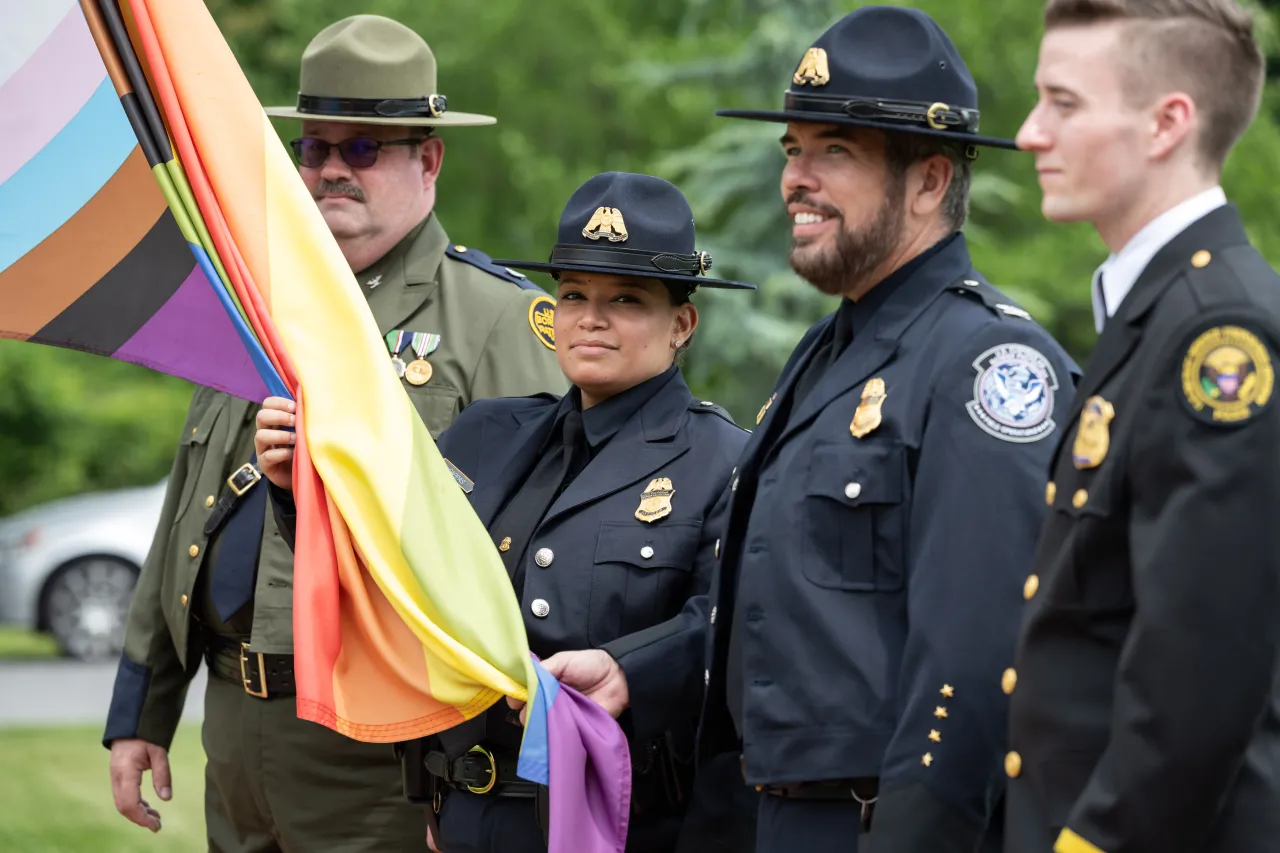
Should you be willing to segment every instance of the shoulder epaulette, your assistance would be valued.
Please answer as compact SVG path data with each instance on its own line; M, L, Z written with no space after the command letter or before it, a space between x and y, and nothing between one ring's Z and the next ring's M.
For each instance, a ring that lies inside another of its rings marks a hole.
M730 414L727 410L711 401L696 399L689 404L689 409L695 412L715 414L732 425L740 429Z
M495 264L490 256L477 249L457 244L451 244L446 249L446 255L454 260L466 263L499 278L514 284L522 288L542 291L542 289L533 283L523 274L513 269Z
M953 284L948 289L954 292L961 293L977 298L991 310L1001 316L1013 317L1024 320L1032 320L1030 313L1012 301L1008 296L977 276L968 276Z

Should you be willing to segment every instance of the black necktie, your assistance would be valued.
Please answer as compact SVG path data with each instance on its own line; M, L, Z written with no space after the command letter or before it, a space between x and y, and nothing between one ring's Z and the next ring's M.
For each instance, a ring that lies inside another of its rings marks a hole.
M254 595L257 565L263 532L268 489L265 481L258 481L238 504L218 536L218 551L210 584L210 600L224 624L243 607ZM256 453L251 460L251 464L256 464Z
M568 412L563 420L559 444L552 444L491 526L490 532L499 546L502 558L518 595L522 592L524 558L535 530L554 502L586 465L589 460L589 453L584 436L582 414L575 409Z

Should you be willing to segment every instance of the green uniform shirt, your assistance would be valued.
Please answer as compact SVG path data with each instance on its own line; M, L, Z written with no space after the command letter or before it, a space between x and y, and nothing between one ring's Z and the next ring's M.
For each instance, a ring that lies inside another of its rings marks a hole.
M200 570L215 565L218 539L204 537L203 529L228 476L251 458L258 405L201 387L196 390L178 448L155 537L132 600L122 661L105 738L139 737L167 748L179 721L187 685L197 666L200 649L187 641L193 617L218 634L249 641L256 652L292 654L293 559L267 508L253 604L223 623L207 602L211 573ZM441 335L437 350L427 357L433 373L424 385L401 382L434 439L475 399L567 392L569 384L558 367L548 326L552 301L518 274L493 265L482 253L451 244L433 213L380 260L356 276L382 335L397 329ZM408 363L417 357L407 351L400 357Z

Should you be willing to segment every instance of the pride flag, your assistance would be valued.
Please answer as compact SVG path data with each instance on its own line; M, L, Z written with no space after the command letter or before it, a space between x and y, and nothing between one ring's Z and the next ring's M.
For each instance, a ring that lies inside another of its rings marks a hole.
M552 851L623 851L630 801L630 754L619 726L600 707L553 679L530 655L519 606L499 556L387 364L377 328L351 273L202 0L81 0L79 9L64 0L0 0L0 155L0 238L0 335L110 355L258 401L270 391L298 401L298 438L294 477L298 516L294 603L298 715L360 740L386 743L432 734L476 716L505 695L531 702L519 767L522 777L551 786Z

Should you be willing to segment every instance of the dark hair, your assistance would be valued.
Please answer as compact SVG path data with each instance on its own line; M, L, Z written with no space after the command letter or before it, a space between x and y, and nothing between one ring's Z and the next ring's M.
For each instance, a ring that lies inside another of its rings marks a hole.
M953 165L953 176L943 200L943 214L954 232L962 229L968 217L970 188L972 180L972 160L968 154L969 146L962 142L917 134L887 132L885 136L885 157L890 172L896 180L901 180L910 166L934 156L944 155Z
M1197 147L1203 162L1219 170L1258 112L1265 76L1265 60L1253 34L1254 15L1233 0L1048 0L1044 13L1045 31L1060 27L1119 22L1126 24L1125 63L1131 85L1127 98L1136 106L1145 106L1161 94L1181 89L1191 96L1203 116Z

